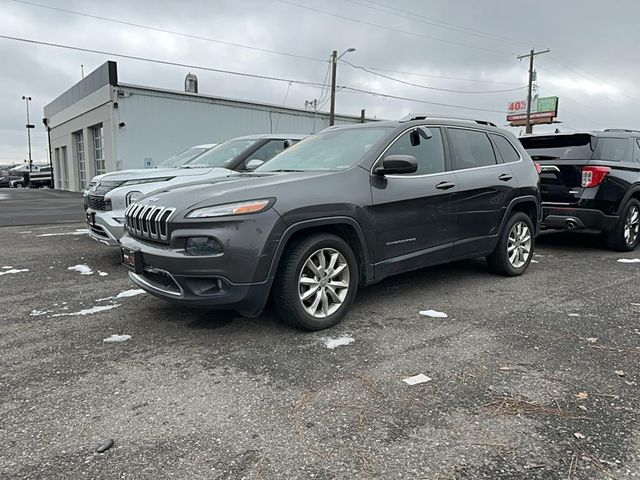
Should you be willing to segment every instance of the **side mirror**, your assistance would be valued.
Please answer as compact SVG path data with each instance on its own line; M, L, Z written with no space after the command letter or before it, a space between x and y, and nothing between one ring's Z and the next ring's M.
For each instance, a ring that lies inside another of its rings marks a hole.
M427 140L433 137L433 135L429 129L425 127L417 127L410 132L410 142L412 146L416 146L420 144L420 138Z
M389 155L383 159L381 165L374 170L375 175L400 174L414 173L417 171L418 167L417 161L415 157L410 155Z
M288 139L284 140L284 149L286 149L294 145L294 142L292 140Z
M266 162L262 161L264 160L256 159L250 159L246 164L245 169L249 171L253 171L254 170Z

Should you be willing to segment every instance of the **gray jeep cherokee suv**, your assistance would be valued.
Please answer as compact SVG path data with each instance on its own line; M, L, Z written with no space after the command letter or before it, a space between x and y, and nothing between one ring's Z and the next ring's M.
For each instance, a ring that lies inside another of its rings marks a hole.
M174 302L236 310L245 315L259 315L271 294L281 318L301 328L316 330L336 325L346 314L360 286L374 283L392 275L464 258L486 257L491 270L510 276L523 274L532 259L540 212L539 178L533 162L513 135L487 122L413 116L399 121L332 127L296 144L251 173L241 173L155 192L126 209L127 234L122 238L122 261L130 270L130 278L147 292Z

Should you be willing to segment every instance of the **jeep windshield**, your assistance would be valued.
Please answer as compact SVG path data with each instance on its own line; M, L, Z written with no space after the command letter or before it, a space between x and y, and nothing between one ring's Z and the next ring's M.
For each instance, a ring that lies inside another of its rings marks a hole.
M311 136L280 153L267 163L257 168L257 172L308 171L322 171L343 170L352 166L361 160L389 131L390 127L361 127L330 130Z
M200 155L183 165L183 168L227 167L234 159L257 141L257 139L238 139L225 142Z

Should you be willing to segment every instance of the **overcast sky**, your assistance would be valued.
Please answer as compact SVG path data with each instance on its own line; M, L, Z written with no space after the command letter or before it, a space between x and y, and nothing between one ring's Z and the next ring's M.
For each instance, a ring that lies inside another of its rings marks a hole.
M337 113L358 115L363 107L369 116L393 119L412 111L487 119L504 126L508 101L526 99L527 63L515 57L532 49L551 49L551 53L535 58L540 95L559 95L559 125L536 127L536 131L619 127L639 129L640 79L640 2L635 0L539 0L529 3L506 0L311 0L91 1L37 0L33 3L202 37L310 58L306 59L231 46L39 7L22 1L0 0L0 34L154 59L318 83L325 81L331 50L358 49L342 58L356 66L375 67L379 73L422 86L413 86L386 79L342 63L338 67L338 85L436 103L488 110L472 110L393 99L343 90L337 96ZM47 159L46 133L42 124L43 106L81 79L81 63L86 74L109 59L118 61L119 81L179 90L189 69L0 39L0 163L20 162L27 157L24 95L31 96L31 123L36 125L32 140L34 161ZM193 69L199 78L200 93L304 108L304 101L323 97L322 89L284 82L253 79Z

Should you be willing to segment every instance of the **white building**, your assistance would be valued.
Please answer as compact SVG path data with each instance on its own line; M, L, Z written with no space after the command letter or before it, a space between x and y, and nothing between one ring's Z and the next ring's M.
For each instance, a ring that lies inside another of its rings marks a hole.
M325 113L242 101L192 93L119 83L116 62L108 61L44 107L44 122L48 128L54 173L55 188L74 191L83 190L91 178L98 174L119 170L139 168L151 168L176 153L196 144L217 143L242 135L265 133L313 133L328 127L330 117ZM336 115L335 124L361 123L361 117Z

